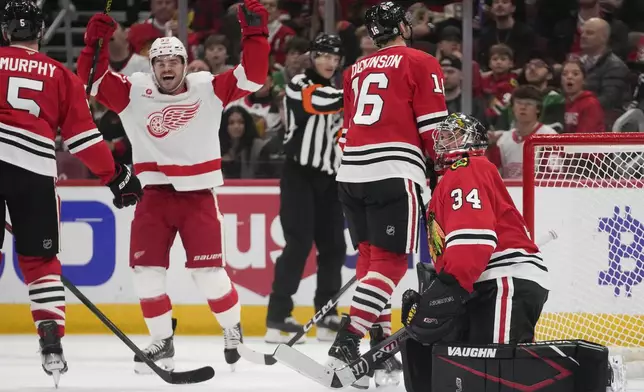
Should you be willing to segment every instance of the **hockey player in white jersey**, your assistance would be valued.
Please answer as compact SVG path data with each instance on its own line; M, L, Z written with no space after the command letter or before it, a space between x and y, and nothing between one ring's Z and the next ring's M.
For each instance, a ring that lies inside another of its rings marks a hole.
M169 251L178 232L188 257L185 265L224 331L225 343L224 356L231 366L239 360L237 347L242 338L238 295L224 268L226 259L223 250L223 220L218 208L214 188L223 184L218 130L222 111L227 104L261 88L268 72L269 47L268 43L267 10L256 0L245 0L238 12L243 38L243 52L241 64L227 72L214 76L206 72L187 73L187 55L185 47L176 37L161 37L152 44L149 54L152 73L135 73L129 78L109 71L106 50L100 54L91 93L102 104L119 115L132 145L134 168L145 187L145 195L135 212L131 230L130 263L134 273L134 286L140 300L141 309L153 341L144 351L152 360L169 370L174 368L172 306L166 290L166 273L169 263ZM98 13L90 20L85 37L86 46L79 57L77 67L79 76L87 83L96 43L99 39L109 40L116 26L112 18ZM135 370L144 371L148 368L135 356Z

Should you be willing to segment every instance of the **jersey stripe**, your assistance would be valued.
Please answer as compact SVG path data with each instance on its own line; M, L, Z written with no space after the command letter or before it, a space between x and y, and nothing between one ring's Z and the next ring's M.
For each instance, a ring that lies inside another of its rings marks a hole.
M445 238L445 247L448 248L451 246L466 245L487 245L496 248L497 242L498 242L496 234L493 230L481 229L460 229L450 232Z
M64 141L71 154L75 154L103 140L102 135L97 129L93 129L81 133Z
M422 115L416 118L417 125L418 129L421 134L428 131L431 131L436 128L437 125L447 117L449 111L442 111L438 112Z

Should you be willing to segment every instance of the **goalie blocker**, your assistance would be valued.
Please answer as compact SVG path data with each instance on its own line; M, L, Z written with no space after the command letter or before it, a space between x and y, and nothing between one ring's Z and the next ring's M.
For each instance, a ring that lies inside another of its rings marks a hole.
M610 373L608 359L608 349L600 345L581 340L561 341L549 341L511 345L483 345L441 344L430 346L424 346L409 338L402 344L401 353L403 357L405 384L407 392L467 391L488 392L525 391L564 392L605 392ZM431 354L431 363L427 361Z

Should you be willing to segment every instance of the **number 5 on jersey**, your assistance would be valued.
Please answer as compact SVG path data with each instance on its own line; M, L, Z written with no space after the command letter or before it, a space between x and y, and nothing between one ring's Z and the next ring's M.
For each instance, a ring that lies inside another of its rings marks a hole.
M465 197L465 202L471 205L471 208L476 209L481 209L482 205L479 196L479 192L477 188L473 188ZM450 195L453 199L452 210L458 210L463 207L463 189L457 188L452 191Z

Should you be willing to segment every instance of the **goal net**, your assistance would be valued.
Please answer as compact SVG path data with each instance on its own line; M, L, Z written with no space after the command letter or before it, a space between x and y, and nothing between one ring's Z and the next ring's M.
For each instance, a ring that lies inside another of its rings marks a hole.
M542 316L537 326L537 340L570 339L583 339L609 346L612 353L623 353L625 361L644 360L644 133L607 133L601 134L537 135L524 142L523 210L528 228L535 238L551 230L557 233L558 239L543 246L542 253L550 273L551 291Z

